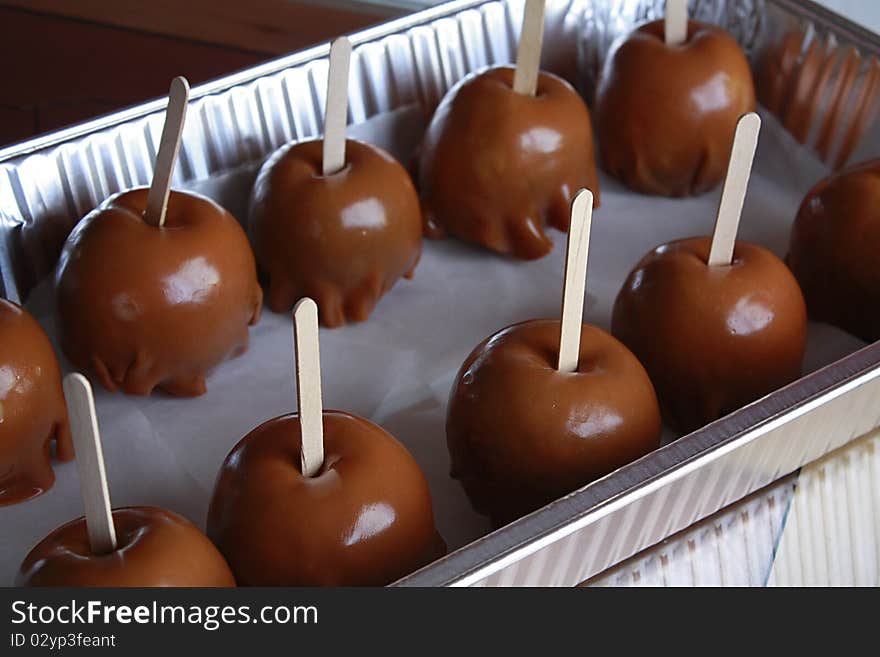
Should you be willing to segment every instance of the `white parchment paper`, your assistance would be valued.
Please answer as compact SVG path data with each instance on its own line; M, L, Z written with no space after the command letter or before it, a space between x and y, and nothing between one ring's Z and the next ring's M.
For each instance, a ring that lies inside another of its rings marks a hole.
M401 281L378 304L369 322L321 332L325 406L359 414L380 424L406 445L426 474L431 489L438 528L453 550L491 530L488 522L473 512L459 485L450 478L444 430L447 395L457 369L474 346L499 328L528 318L558 316L561 297L565 235L554 233L556 247L550 255L536 262L512 261L455 241L426 242L423 257L412 281ZM251 348L246 355L220 366L208 380L208 394L198 399L139 398L95 390L113 505L157 505L172 509L203 527L216 472L231 447L260 422L295 409L291 319L267 311L251 335ZM601 207L594 215L584 320L608 329L613 301L628 271L646 251L663 241L712 232L719 191L693 199L666 199L632 194L611 178L601 176ZM804 193L828 171L806 150L796 143L766 114L739 237L765 245L781 256L786 250L790 225ZM46 495L0 511L0 582L11 582L26 552L56 526L82 514L75 465L56 464L57 483ZM405 108L351 128L350 135L382 146L407 162L424 129L422 115L414 108ZM193 186L226 206L243 221L249 192L257 169L258 164ZM805 371L811 371L859 348L863 343L829 326L811 326ZM31 296L28 306L55 340L51 285L47 281Z

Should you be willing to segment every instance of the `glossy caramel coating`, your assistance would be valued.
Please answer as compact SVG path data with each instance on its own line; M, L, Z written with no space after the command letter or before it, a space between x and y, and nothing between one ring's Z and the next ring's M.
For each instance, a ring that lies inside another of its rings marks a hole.
M782 261L761 246L737 241L731 266L707 266L711 238L696 237L660 245L645 256L628 276L614 304L611 332L637 355L653 381L666 422L678 431L689 432L719 418L799 378L806 339L806 307L796 281Z
M500 525L535 510L652 451L659 446L661 430L660 414L652 384L638 360L611 335L594 326L582 325L578 371L574 373L561 373L556 369L561 323L553 320L532 320L505 328L476 347L463 364L455 380L449 400L446 433L452 464L452 476L461 482L475 509Z
M117 538L117 551L102 555L92 555L84 517L80 517L59 527L32 549L23 562L16 579L16 586L46 587L235 587L235 580L225 560L206 536L189 521L167 510L153 507L126 507L112 511Z
M296 414L275 418L256 428L233 448L220 470L208 515L207 532L227 558L240 585L271 586L375 586L388 584L445 554L445 544L435 529L428 487L420 468L405 448L381 428L364 419L338 411L325 411L323 416L325 457L323 466L313 478L303 477L300 470L300 423Z
M46 334L36 320L24 309L6 299L0 299L0 506L12 504L37 496L51 488L55 478L51 463L51 442L55 441L57 459L69 462L73 457L73 447L69 430L67 412L61 385L61 373L54 350Z
M664 26L662 20L643 24L626 38L617 42L604 63L596 93L594 110L602 167L629 187L642 193L672 196L698 195L714 188L725 175L737 121L741 115L755 109L755 90L748 61L736 41L719 27L689 21L687 42L679 46L668 47L664 41Z
M802 289L810 316L815 319L835 325L868 342L880 341L880 209L880 160L871 160L848 168L821 181L807 194L801 205L792 229L788 263Z
M326 177L322 173L322 140L287 145L275 152L263 166L256 181L251 201L249 229L260 268L268 279L267 304L275 312L288 312L300 298L311 297L318 303L320 322L329 327L366 320L381 296L393 287L400 277L411 278L421 254L421 212L417 194L407 171L386 152L374 146L354 140L347 140L345 169Z
M419 179L428 236L440 236L447 233L497 252L523 259L536 259L552 251L553 243L544 231L548 225L562 231L568 231L571 199L582 187L592 190L598 208L599 194L590 117L586 105L574 89L562 79L541 71L535 98L512 91L514 68L500 67L466 77L447 93L428 127L420 153Z
M171 191L164 228L155 227L143 221L148 189L138 188L112 197L78 223L65 245L56 272L57 304L62 351L79 370L91 369L106 389L147 396L157 387L170 395L195 396L205 393L205 375L223 360L244 353L248 344L248 328L259 320L263 294L256 278L256 265L245 234L232 215L211 200L193 193Z

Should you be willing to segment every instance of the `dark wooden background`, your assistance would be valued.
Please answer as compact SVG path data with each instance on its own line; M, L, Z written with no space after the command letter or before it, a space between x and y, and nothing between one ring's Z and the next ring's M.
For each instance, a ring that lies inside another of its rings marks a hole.
M385 20L395 15L392 11L352 1L231 0L0 0L0 147L166 94L171 78L184 74L194 85Z

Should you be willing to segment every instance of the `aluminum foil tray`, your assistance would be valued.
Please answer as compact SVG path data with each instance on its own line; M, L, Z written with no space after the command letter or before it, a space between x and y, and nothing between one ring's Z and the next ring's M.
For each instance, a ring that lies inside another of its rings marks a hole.
M588 580L880 425L880 342L866 347L531 514L468 545L397 583L404 585L573 585ZM880 39L809 2L793 0L692 0L691 15L723 25L741 42L752 63L761 104L795 138L833 168L863 157L880 143L877 125ZM113 192L149 182L163 120L164 100L157 100L0 151L0 293L13 300L26 300L32 289L52 271L66 235L77 220ZM459 0L353 35L355 51L350 89L350 121L355 124L406 106L418 106L427 116L457 79L483 66L513 61L522 0ZM184 187L258 161L285 142L319 135L327 67L327 46L319 46L194 88L174 185ZM571 79L589 100L600 61L613 40L639 21L661 15L663 1L615 0L548 0L545 67Z

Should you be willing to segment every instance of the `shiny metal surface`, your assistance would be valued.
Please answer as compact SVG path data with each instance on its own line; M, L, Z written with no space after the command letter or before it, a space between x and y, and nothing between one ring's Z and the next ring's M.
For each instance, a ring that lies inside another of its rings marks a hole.
M642 459L458 551L400 582L409 585L577 584L880 424L880 344L876 343ZM64 240L73 223L115 191L149 182L163 117L164 100L159 100L0 151L0 292L14 300L22 298L53 269ZM874 119L880 75L874 72L880 47L877 37L809 2L790 0L700 0L694 4L697 17L726 26L746 49L754 71L761 73L767 54L787 43L795 66L773 71L778 86L759 84L759 100L801 96L792 92L813 79L803 61L831 62L830 74L809 98L817 98L815 105L781 102L774 110L788 129L830 162L857 157L880 139ZM403 106L421 105L428 114L457 79L485 65L512 62L522 1L459 0L354 35L349 121L356 122ZM262 159L285 141L317 136L321 123L327 47L323 45L195 88L174 185L183 186ZM575 80L588 96L601 60L611 41L641 19L655 15L662 3L633 0L549 0L544 67ZM842 89L862 102L854 107L838 103ZM822 125L838 126L823 143Z

